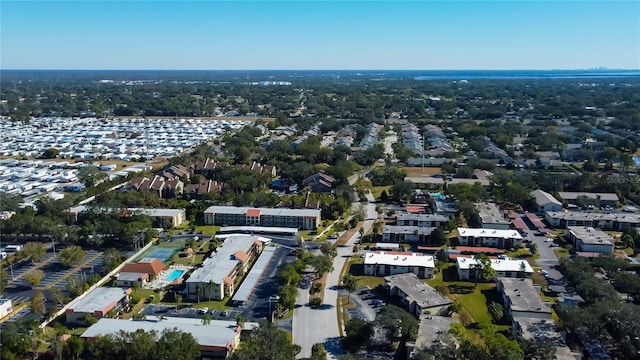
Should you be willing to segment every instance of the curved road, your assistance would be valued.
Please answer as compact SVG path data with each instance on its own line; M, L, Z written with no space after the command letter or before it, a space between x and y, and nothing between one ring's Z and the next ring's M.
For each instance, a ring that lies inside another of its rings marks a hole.
M319 309L312 309L308 306L309 294L307 290L301 289L293 316L293 342L301 346L302 350L297 358L309 358L311 354L311 346L316 343L323 343L330 359L335 359L343 353L340 341L340 332L337 319L337 306L338 291L340 287L340 274L346 262L351 257L353 245L360 236L357 231L344 246L338 248L338 253L333 264L334 270L328 274L324 295L324 302ZM369 231L377 217L373 194L367 193L368 202L365 207L366 217L364 224L365 233ZM354 212L363 204L358 202L351 205ZM349 182L355 181L355 176Z

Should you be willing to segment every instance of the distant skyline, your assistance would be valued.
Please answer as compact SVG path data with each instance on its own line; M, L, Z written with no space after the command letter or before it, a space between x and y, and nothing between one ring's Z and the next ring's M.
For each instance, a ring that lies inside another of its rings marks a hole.
M157 1L23 1L1 0L0 5L0 69L23 69L232 70L303 70L307 69L344 70L386 69L390 70L531 69L584 69L605 67L611 69L640 69L640 1L392 1L283 1L201 1L187 2Z

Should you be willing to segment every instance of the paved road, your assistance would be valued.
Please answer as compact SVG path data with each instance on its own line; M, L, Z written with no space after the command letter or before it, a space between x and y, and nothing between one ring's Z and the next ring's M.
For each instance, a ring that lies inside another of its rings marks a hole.
M538 252L541 256L535 262L543 269L548 271L551 278L556 279L560 279L562 276L560 272L554 268L559 265L559 261L554 251L554 248L549 246L554 242L548 242L546 236L538 236L534 235L534 231L527 231L527 235L526 239L533 240L531 241L537 245Z
M388 155L393 156L394 154L393 147L392 149L392 144L399 142L397 136L395 132L390 131L388 136L384 139L385 151L384 151L386 155Z
M302 289L298 297L293 317L293 341L303 349L297 358L308 358L311 354L311 348L314 343L323 343L330 359L336 359L342 352L337 317L337 300L340 287L340 274L346 262L352 254L353 245L360 236L357 232L347 241L346 245L338 248L338 255L334 260L334 270L328 274L324 296L324 302L319 309L312 309L307 306L309 297L308 291ZM365 233L369 231L377 217L373 195L368 192L367 197L370 201L365 206L367 219L364 223ZM358 202L351 204L354 210L359 209L362 203ZM355 181L355 177L349 180Z

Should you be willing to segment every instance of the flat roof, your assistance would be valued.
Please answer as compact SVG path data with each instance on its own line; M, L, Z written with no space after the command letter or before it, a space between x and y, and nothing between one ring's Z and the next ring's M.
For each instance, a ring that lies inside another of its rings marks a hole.
M142 208L128 208L128 210L138 213L138 212L152 217L175 217L180 215L180 214L185 212L185 209L172 209L152 208L148 209Z
M390 254L384 251L378 252L365 252L365 259L364 264L380 264L396 266L417 266L433 268L435 267L434 258L431 256L427 256L420 253L404 253L400 254L397 252Z
M205 213L246 214L250 210L259 210L261 216L282 216L305 217L315 217L320 216L322 210L316 209L299 209L277 208L259 208L245 207L223 206L211 206L205 210Z
M138 330L142 330L146 332L155 331L159 334L163 331L176 329L185 332L190 333L201 346L207 346L224 347L233 342L237 334L238 327L235 321L211 320L210 325L204 325L201 319L194 318L166 317L162 320L157 317L149 316L145 319L136 319L126 320L120 319L102 318L96 323L88 328L80 337L91 338L102 335L114 334L122 330L124 331L131 332Z
M551 212L549 211L545 214L550 218L565 220L586 221L613 221L621 223L640 223L640 214L626 213L597 213L587 212L565 211Z
M240 286L233 297L231 301L238 301L242 302L246 301L255 287L255 286L262 276L265 269L270 262L277 249L275 246L268 246L263 249L262 254L258 258Z
M575 238L580 240L583 244L594 245L613 245L615 242L609 235L602 231L598 229L594 229L593 227L573 226L567 227L567 231L571 233Z
M116 275L117 280L124 281L137 281L142 278L149 275L147 273L131 272L121 272Z
M459 227L458 232L460 236L484 237L491 238L516 239L522 239L521 235L518 231L514 230L485 229L481 228L463 228Z
M502 213L496 204L492 203L476 203L475 206L478 212L478 215L482 221L483 224L507 224L510 222L505 219Z
M415 348L420 350L423 349L429 349L436 343L440 342L441 334L445 334L449 332L452 323L461 323L459 319L450 317L427 315L422 315L419 320L419 327L417 336L415 342Z
M518 259L490 259L491 263L491 267L497 272L517 272L521 271L521 264L525 264L525 273L534 273L533 269L527 261ZM457 265L459 269L467 270L473 267L477 262L474 258L461 256L456 258Z
M411 235L409 234L429 235L437 228L433 227L429 227L409 226L385 225L383 228L383 233L400 234Z
M512 320L518 324L522 337L527 340L534 340L538 342L553 344L556 348L556 359L575 359L558 330L555 323L552 319L544 319L528 317L516 317Z
M405 220L428 221L436 221L445 222L449 221L449 217L443 215L437 214L431 214L411 213L398 213L396 217L397 220Z
M384 277L385 285L390 288L394 287L402 291L410 302L416 302L417 305L423 308L427 308L440 306L449 304L453 301L439 293L433 288L422 281L413 273L406 273L404 274L398 274Z
M227 277L239 262L235 255L239 250L247 254L256 241L260 241L261 238L256 236L234 234L227 237L221 247L209 257L204 260L201 267L195 270L186 281L186 283L208 283L210 280L217 284L222 284L225 277Z
M73 309L74 312L90 313L103 310L113 303L122 300L128 293L128 289L109 287L100 287L90 292L83 298L77 300L69 306L69 309Z
M617 201L619 200L618 196L614 193L602 193L580 192L558 192L558 194L562 199L567 200L574 200L578 198L583 196L592 199L598 199L608 201Z
M233 233L249 231L259 233L287 233L298 234L299 230L297 228L279 227L252 226L224 226L219 229L217 233Z
M541 313L551 313L550 308L540 299L539 290L534 285L532 279L525 279L507 278L501 277L496 280L502 284L503 292L510 302L512 311L536 312Z

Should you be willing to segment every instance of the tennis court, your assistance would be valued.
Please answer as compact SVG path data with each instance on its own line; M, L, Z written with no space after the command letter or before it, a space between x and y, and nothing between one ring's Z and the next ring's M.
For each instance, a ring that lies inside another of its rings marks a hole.
M167 248L163 247L161 248L153 248L149 251L140 256L140 258L156 258L161 261L164 262L173 256L179 249L178 247L171 248Z

